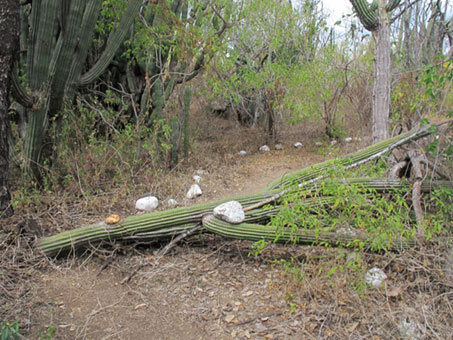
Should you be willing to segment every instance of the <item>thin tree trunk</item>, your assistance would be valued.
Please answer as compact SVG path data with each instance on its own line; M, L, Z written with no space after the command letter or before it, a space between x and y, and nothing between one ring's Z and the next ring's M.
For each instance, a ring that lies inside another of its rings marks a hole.
M390 91L390 28L388 16L384 8L380 8L379 22L379 26L373 33L376 49L376 53L374 65L374 75L375 75L373 92L372 123L372 130L373 144L388 138L389 134Z
M2 47L0 50L0 218L10 216L14 213L10 203L10 196L8 183L9 177L9 152L7 136L8 132L7 115L9 107L9 95L11 74L16 53L18 51L19 43L19 2L16 0L0 0L0 35L2 38Z

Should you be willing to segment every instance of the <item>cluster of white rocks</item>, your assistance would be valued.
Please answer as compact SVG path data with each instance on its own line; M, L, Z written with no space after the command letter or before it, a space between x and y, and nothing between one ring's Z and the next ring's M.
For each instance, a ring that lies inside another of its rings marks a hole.
M135 204L135 208L140 211L151 212L155 210L159 205L159 201L157 197L153 196L146 196L137 200ZM191 185L186 195L187 199L193 199L201 195L202 195L202 191L199 185L201 183L202 179L201 175L205 175L206 171L200 168L192 178L195 183ZM180 205L175 199L171 198L164 203L167 207L171 208Z

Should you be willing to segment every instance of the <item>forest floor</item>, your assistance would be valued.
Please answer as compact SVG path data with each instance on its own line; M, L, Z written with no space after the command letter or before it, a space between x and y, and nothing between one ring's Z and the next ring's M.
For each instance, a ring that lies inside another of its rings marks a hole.
M21 236L1 242L0 255L2 271L0 316L9 321L18 320L26 339L363 339L452 339L451 326L453 322L453 251L447 247L413 249L403 254L385 253L379 254L316 246L271 245L257 257L250 255L252 242L234 241L210 235L191 237L178 244L162 257L155 255L164 245L125 245L80 256L55 260L47 260L33 248L35 237L29 236L31 229L47 234L101 220L111 213L119 213L123 217L134 213L134 201L118 199L103 211L91 209L86 202L70 204L54 203L31 218L23 217L11 220ZM314 132L303 135L293 131L280 140L283 151L258 152L261 141L259 134L247 133L247 137L239 138L227 125L221 134L212 137L206 130L198 136L200 141L193 152L209 153L209 157L193 156L193 161L171 177L160 194L169 193L180 202L191 204L259 191L275 178L342 153L350 152L370 143L365 137L361 142L343 143L330 148L327 140L320 148L314 145L315 140L322 140ZM193 202L184 201L184 195L196 170L204 169L201 184L204 194ZM372 267L380 267L389 276L382 288L373 288L364 283L364 274ZM244 158L236 154L241 148L249 152ZM292 146L299 140L305 145L301 150Z

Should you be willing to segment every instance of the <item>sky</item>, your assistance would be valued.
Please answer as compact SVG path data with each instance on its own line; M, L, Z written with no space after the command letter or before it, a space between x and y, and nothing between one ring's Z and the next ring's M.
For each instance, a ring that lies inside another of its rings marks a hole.
M353 13L352 12L352 7L349 0L322 0L325 10L330 13L330 17L327 21L329 26L334 24L337 20L340 20L343 14Z

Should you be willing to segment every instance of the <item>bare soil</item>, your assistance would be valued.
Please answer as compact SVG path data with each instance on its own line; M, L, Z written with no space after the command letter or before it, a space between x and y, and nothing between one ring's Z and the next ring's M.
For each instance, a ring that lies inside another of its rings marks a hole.
M81 216L73 212L78 205L58 208L59 214L41 213L35 221L19 219L10 223L18 236L2 241L0 251L2 265L0 291L1 302L0 315L6 321L19 320L26 339L308 339L452 339L453 309L453 272L451 267L453 253L447 245L437 249L420 249L401 254L379 254L359 253L349 250L307 246L270 246L258 257L251 256L252 243L243 241L233 241L209 235L202 237L194 236L183 241L162 257L155 255L163 245L130 245L95 251L80 257L55 260L44 259L33 247L34 236L29 236L31 228L35 232L40 228L47 234L103 218L99 215ZM334 156L337 151L325 141L323 147L315 147L314 141L321 138L315 134L298 135L289 133L280 140L284 146L282 151L258 152L258 146L265 141L259 133L240 140L227 123L217 120L216 125L225 124L225 133L210 137L207 131L200 133L200 140L193 151L212 152L208 158L192 156L193 163L185 166L178 178L179 189L161 189L161 193L172 192L177 200L184 203L184 194L196 169L204 168L205 173L201 183L204 193L196 202L218 199L262 190L272 179ZM372 267L382 268L389 277L382 288L374 288L364 284L364 274ZM133 213L133 202L120 200L104 212ZM364 140L360 143L340 144L341 153L350 152L368 143ZM291 145L299 139L305 147L297 150ZM243 158L236 154L243 148L250 153ZM221 143L229 133L228 149Z

